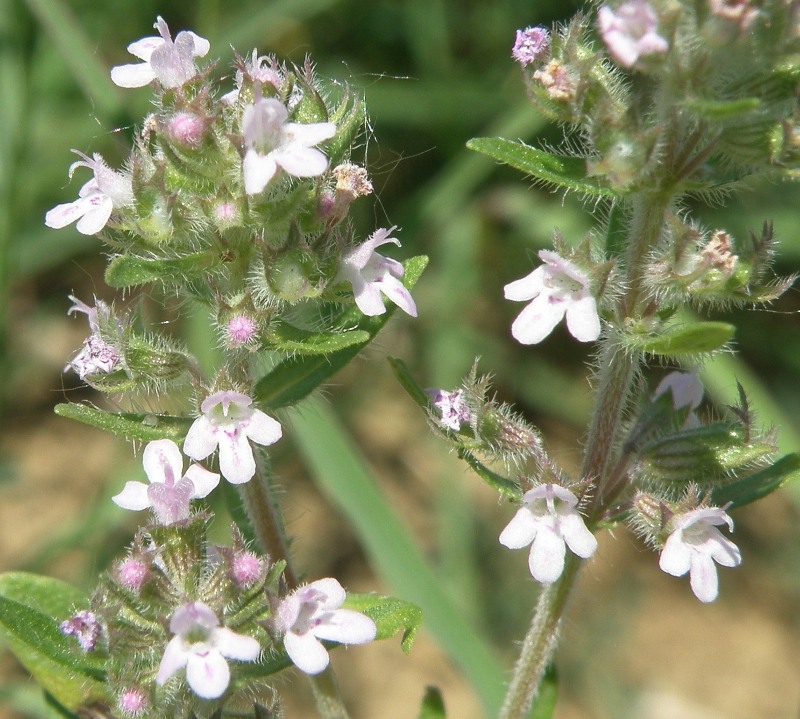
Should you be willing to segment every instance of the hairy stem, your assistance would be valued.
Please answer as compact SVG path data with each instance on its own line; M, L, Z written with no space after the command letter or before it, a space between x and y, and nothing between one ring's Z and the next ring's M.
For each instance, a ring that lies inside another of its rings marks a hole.
M298 578L290 559L287 541L278 500L273 493L273 487L265 460L256 452L256 475L248 482L238 486L245 508L258 540L263 550L273 561L282 560L286 562L284 577L289 590L295 589L299 584ZM349 715L342 699L335 676L330 667L320 674L309 677L318 711L322 719L348 719Z
M599 351L600 367L593 411L589 426L581 476L591 480L593 491L589 492L592 504L587 509L591 528L605 505L609 488L616 494L620 488L606 486L618 482L614 475L623 421L643 358L641 353L624 349L619 329L614 328L604 337ZM559 625L582 561L568 551L561 578L542 589L530 627L524 641L500 715L500 719L525 719L557 643ZM669 193L640 193L634 201L628 236L628 251L625 263L627 291L622 301L617 323L621 324L630 319L642 319L646 307L645 270L647 257L661 238L670 199Z
M528 716L528 712L556 645L562 615L582 561L576 556L568 552L562 576L554 583L543 587L529 630L524 640L504 702L499 715L499 719L521 719Z

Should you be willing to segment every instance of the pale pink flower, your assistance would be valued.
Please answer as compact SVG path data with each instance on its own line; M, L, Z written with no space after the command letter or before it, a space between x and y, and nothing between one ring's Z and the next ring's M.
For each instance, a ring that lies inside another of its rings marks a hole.
M395 227L389 229L381 228L374 232L368 239L343 256L335 282L346 281L352 285L355 301L362 313L368 316L382 315L386 310L381 294L387 297L410 316L417 317L417 311L415 303L410 293L400 280L404 273L404 268L400 262L383 256L375 251L377 247L389 243L401 246L398 240L390 236Z
M598 339L601 328L595 300L591 293L589 276L573 263L548 250L541 250L538 254L545 263L528 275L505 286L505 298L514 301L532 301L522 311L512 325L512 336L523 344L536 344L547 337L559 321L566 316L567 327L572 336L583 343Z
M215 393L206 398L201 405L202 415L196 419L188 431L183 448L185 454L193 459L203 460L219 447L219 462L221 474L231 483L238 484L248 482L255 474L256 466L250 441L266 446L276 442L282 437L282 430L279 423L261 411L252 407L252 399L241 393L229 390Z
M110 310L104 302L96 300L96 307L91 307L79 300L73 296L68 296L74 303L67 313L80 312L86 314L90 326L91 334L84 342L83 347L77 355L67 363L64 369L73 369L83 381L88 376L99 374L109 374L122 366L122 360L117 349L103 340L100 335L100 329L98 313L102 313L105 320L109 319Z
M302 124L288 122L288 111L281 102L273 98L258 97L254 103L246 106L242 118L242 129L246 150L243 162L243 169L245 192L249 195L260 193L281 168L292 176L304 178L318 176L324 173L328 165L327 157L314 146L334 136L336 131L335 123L328 122Z
M261 649L257 639L239 634L220 626L220 622L211 608L200 602L190 602L178 608L172 615L170 622L170 631L175 635L167 645L155 679L157 685L164 685L172 675L186 667L186 681L195 694L204 699L216 699L226 691L230 681L230 671L226 658L242 661L254 661L258 659Z
M672 395L673 410L678 411L685 408L689 409L683 428L688 429L699 426L700 422L694 410L699 406L702 401L704 393L704 387L697 374L700 367L696 367L690 372L674 371L665 376L658 385L653 396L654 400L668 392Z
M590 558L597 548L597 540L587 528L577 509L578 499L572 492L561 486L549 483L537 487L525 493L522 506L502 532L499 538L500 543L511 549L520 549L530 544L529 568L533 578L542 583L554 583L563 571L567 546L579 557Z
M635 64L640 56L666 52L669 48L667 40L656 33L658 21L657 15L647 0L629 0L613 10L607 6L602 6L598 12L598 20L602 37L612 57L623 66L629 68Z
M705 507L696 509L674 516L668 525L671 530L660 555L659 567L665 572L678 577L690 572L690 584L693 592L700 601L706 603L714 601L718 595L718 577L714 562L727 567L735 567L741 564L742 558L738 547L720 532L717 526L727 525L729 530L733 532L733 521L723 508L713 507Z
M114 67L111 71L112 82L121 87L128 88L142 87L157 79L163 88L178 88L197 74L194 58L206 56L210 48L209 41L190 31L183 31L178 34L173 43L167 23L159 16L153 27L159 31L159 37L146 37L136 41L128 46L128 52L140 59L143 63L129 64Z
M78 199L72 202L58 205L46 213L45 224L53 229L60 229L77 220L76 228L81 234L90 235L100 232L108 222L113 210L133 204L134 200L131 177L127 174L116 172L108 167L100 154L94 152L93 159L76 150L72 150L83 159L72 164L69 169L70 179L77 167L89 167L94 173L94 177L81 187Z
M534 63L547 55L550 48L550 35L547 29L543 27L535 26L516 31L515 42L512 51L512 57L523 67Z
M102 630L97 615L90 611L86 610L81 610L71 618L60 623L60 631L65 635L75 637L84 652L89 652L94 650L101 635Z
M329 663L328 653L320 640L334 641L343 644L362 644L374 640L377 632L376 625L370 618L356 611L340 608L346 597L345 591L336 579L326 578L301 587L284 598L275 613L273 620L276 631L283 635L284 646L292 662L305 673L314 675L322 672Z
M471 420L471 412L464 399L464 393L462 389L457 389L451 392L440 389L425 389L433 404L440 413L439 425L458 432L463 424L469 424Z
M129 481L120 493L111 498L115 504L125 509L138 511L151 508L160 522L165 525L186 519L190 516L190 503L192 499L205 497L219 484L219 475L211 472L197 464L191 465L183 475L183 459L177 445L169 439L162 439L148 443L143 453L143 466L150 485L141 482Z

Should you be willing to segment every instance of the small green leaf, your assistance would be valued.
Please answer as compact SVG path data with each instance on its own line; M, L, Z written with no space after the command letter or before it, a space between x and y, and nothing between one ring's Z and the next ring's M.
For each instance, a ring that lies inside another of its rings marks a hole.
M388 360L398 381L418 406L427 411L431 407L431 402L430 398L423 388L418 384L403 360L389 356Z
M429 686L426 689L425 695L422 702L418 719L446 719L446 715L444 703L440 690L437 687Z
M293 405L305 398L319 386L330 379L337 371L347 365L379 332L395 312L396 306L390 304L384 314L372 317L364 317L356 307L352 307L344 312L337 322L342 326L358 326L358 331L366 332L364 341L357 342L337 351L322 355L293 356L283 361L257 383L254 389L254 399L259 405L274 409ZM404 263L405 273L403 279L405 286L410 289L415 284L428 262L428 258L423 255L409 259Z
M721 506L731 502L733 507L739 507L761 499L789 482L800 478L800 453L790 453L771 465L737 481L715 488L712 494L712 502L716 505Z
M157 281L162 281L169 284L174 276L185 277L200 274L214 266L218 259L212 252L202 252L175 259L149 259L127 255L121 255L113 258L106 269L105 280L108 285L115 288L125 288Z
M348 594L343 607L363 613L374 621L377 627L376 640L390 638L402 630L401 647L405 653L410 652L414 639L422 621L422 610L414 604L392 597L381 596L376 594Z
M72 616L76 609L88 607L88 598L74 588L58 580L20 572L0 574L0 634L21 663L31 674L35 680L61 704L69 710L105 697L104 676L104 659L101 655L81 651L75 639L64 635L59 628L60 622Z
M712 352L721 348L735 336L735 326L724 322L697 322L691 324L669 327L663 330L660 334L649 337L645 336L634 338L633 343L640 349L650 354L662 356L678 356Z
M549 664L541 681L530 712L528 719L552 719L556 706L558 691L558 678L555 666L553 663Z
M458 453L459 457L467 462L480 478L495 490L513 500L518 501L522 501L522 492L519 486L513 481L494 472L481 463L472 453L463 448L459 448Z
M111 413L88 405L76 403L62 403L55 406L54 410L57 415L69 418L131 440L150 441L166 438L176 441L183 439L193 419L191 418L145 413Z
M283 351L305 355L325 355L359 344L367 343L371 339L369 333L364 330L344 330L337 332L330 332L320 333L303 330L283 322L279 322L269 328L269 341L275 347Z
M500 138L473 138L466 143L468 148L486 155L547 183L588 196L616 196L616 192L597 179L586 177L586 164L584 159L565 156L557 156L531 147L523 143Z
M606 231L605 250L607 258L623 257L627 249L627 215L621 203L616 201L610 209Z
M690 99L684 103L687 109L705 119L715 121L730 119L736 119L749 114L761 108L763 104L759 98L750 97L731 100Z

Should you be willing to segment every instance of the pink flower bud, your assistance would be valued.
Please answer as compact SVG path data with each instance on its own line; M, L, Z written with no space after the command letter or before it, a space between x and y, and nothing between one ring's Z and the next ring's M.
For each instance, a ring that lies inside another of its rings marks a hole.
M121 691L118 699L119 708L124 715L131 717L140 717L148 707L149 702L146 694L140 689L127 688Z
M148 563L140 558L136 557L129 557L117 565L115 572L116 580L125 588L135 592L139 590L149 578L150 574L150 567Z
M251 343L258 336L258 326L255 320L248 315L238 314L231 317L228 321L226 328L226 333L228 342L231 347L240 347Z
M169 120L167 128L170 137L178 144L192 148L196 148L201 144L205 134L205 121L200 117L192 113L184 112L180 112Z
M230 569L230 576L232 580L238 587L243 588L249 587L256 583L261 577L263 572L263 567L261 559L251 552L237 554L232 561Z

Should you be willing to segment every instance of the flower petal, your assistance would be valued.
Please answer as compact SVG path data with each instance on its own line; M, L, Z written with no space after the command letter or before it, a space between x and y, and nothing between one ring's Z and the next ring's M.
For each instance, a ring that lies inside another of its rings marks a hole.
M50 210L46 213L45 220L46 226L55 229L60 229L74 222L84 215L87 211L87 205L80 199L70 203L60 204Z
M168 439L150 441L144 449L142 461L144 470L150 483L162 483L166 482L171 485L175 484L182 477L183 461L179 448L174 442Z
M336 124L329 122L323 122L321 123L286 123L283 127L283 131L286 138L291 142L295 142L306 147L311 147L333 137L336 133Z
M168 643L160 663L158 671L155 680L158 685L162 685L175 673L185 666L187 662L189 654L186 650L183 641L179 636L175 636Z
M312 630L315 636L321 639L335 641L344 644L363 644L374 640L377 633L377 628L373 620L361 613L353 610L339 609L330 613L326 620Z
M249 439L258 444L265 446L273 444L279 440L282 436L282 429L280 423L260 410L254 410L244 427L244 432Z
M322 644L310 633L299 635L289 632L284 637L284 646L288 655L294 664L305 673L313 675L321 672L328 666L329 660L328 652Z
M320 602L319 606L324 609L329 610L338 609L346 599L346 592L340 583L334 578L325 578L314 581L302 589L305 594L310 590L318 592L324 595L325 599Z
M230 670L227 663L221 654L216 649L203 653L193 653L189 655L186 667L186 676L187 682L196 695L204 699L214 699L220 697L227 689L230 679Z
M81 233L85 235L91 235L96 234L104 228L108 221L113 210L113 202L111 198L100 193L86 198L91 205L90 209L79 219L76 225L76 229Z
M323 174L328 165L328 159L322 152L315 148L305 147L297 143L293 143L270 153L270 158L287 172L296 177L313 177Z
M512 324L512 336L522 344L537 344L548 336L563 317L567 308L566 303L562 302L551 302L551 296L541 294L525 307Z
M556 581L563 571L566 548L564 541L558 534L549 527L543 526L534 539L529 556L529 568L534 579L543 583L551 583Z
M251 637L236 633L229 629L221 627L215 630L213 634L213 642L215 646L223 656L232 659L243 661L255 661L259 656L261 652L261 647L258 641Z
M544 287L543 283L545 271L545 266L540 266L524 277L505 285L504 290L504 297L509 300L516 301L527 301L532 299L541 293Z
M411 294L401 281L387 274L378 285L378 289L392 301L397 306L412 317L417 317L417 310L416 305Z
M691 559L690 582L692 590L695 595L701 602L708 603L714 601L718 595L718 579L716 567L711 556L703 553L695 552Z
M587 342L596 340L600 334L601 328L595 300L591 295L570 302L566 312L567 328L571 335L580 342Z
M127 64L113 67L111 71L111 79L117 86L125 88L136 88L145 86L155 79L155 74L148 61L143 63Z
M538 530L538 521L531 511L525 507L521 507L517 512L501 533L499 537L499 542L508 548L513 549L518 549L529 545L534 539Z
M193 498L205 498L219 483L220 479L220 475L212 472L197 464L192 464L186 472L185 477L191 481L194 487Z
M206 458L216 449L218 442L218 437L216 429L206 417L203 415L196 419L190 428L186 436L183 447L183 452L189 457L196 460L201 460Z
M237 431L231 434L227 433L221 434L219 444L219 461L220 471L226 480L234 484L239 484L247 482L254 476L256 469L252 448L245 433L241 431Z
M276 173L278 168L274 159L269 155L260 155L255 149L249 149L246 153L243 162L243 166L244 185L246 194L251 195L257 194L263 191L266 186Z
M730 567L735 567L741 564L742 558L741 553L737 545L730 540L714 527L709 529L710 536L704 548L711 557L718 563L723 566Z
M659 561L659 567L665 572L673 576L681 576L690 570L692 562L692 551L685 543L680 532L673 532L667 539L661 553Z
M125 485L122 491L118 494L112 497L113 502L122 508L135 511L140 511L150 507L150 500L147 493L148 485L141 482L129 481Z
M597 549L598 543L594 535L589 531L580 515L574 509L571 513L561 518L560 523L560 527L561 535L573 553L582 558L586 559L592 556Z

